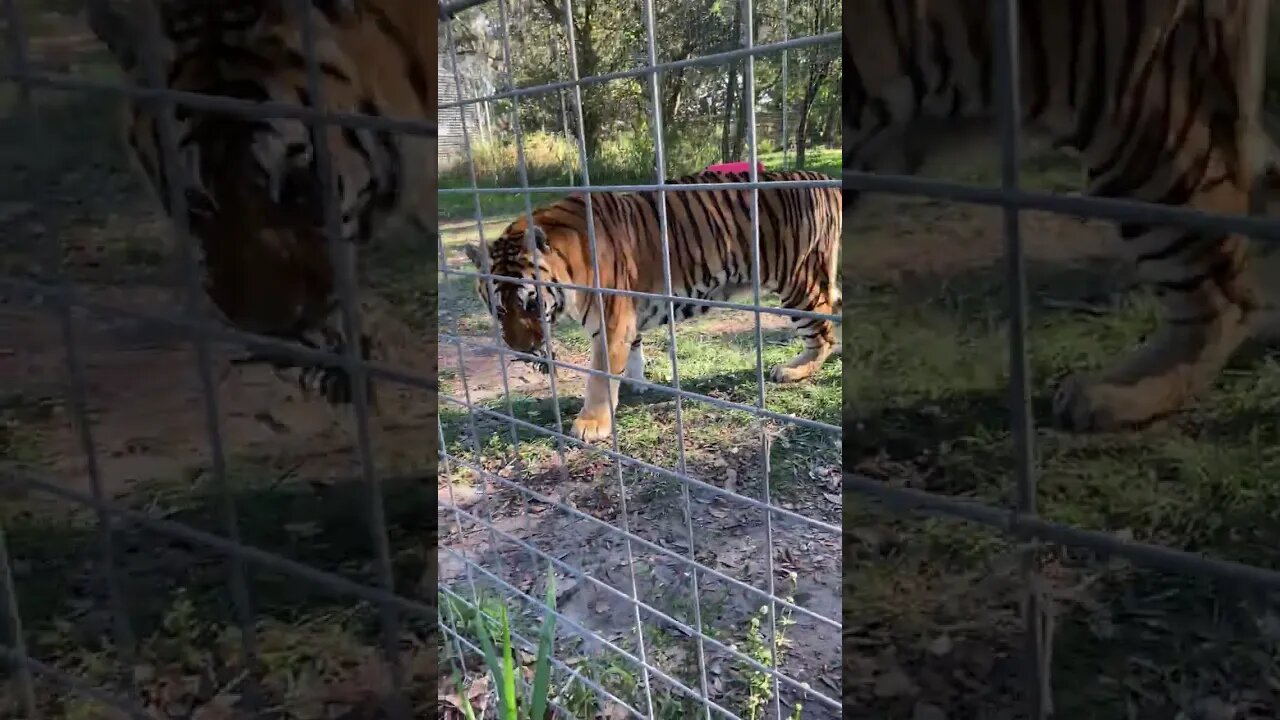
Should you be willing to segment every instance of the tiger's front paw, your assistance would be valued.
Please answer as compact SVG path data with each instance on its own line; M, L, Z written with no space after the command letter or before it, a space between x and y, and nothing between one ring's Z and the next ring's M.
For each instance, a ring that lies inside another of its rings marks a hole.
M1072 375L1063 380L1058 386L1053 399L1054 418L1059 428L1069 432L1082 433L1107 433L1144 427L1178 410L1189 396L1180 386L1169 383L1167 388L1156 382L1131 385L1116 385L1079 375Z
M787 365L780 364L773 367L770 373L770 377L773 381L781 384L798 382L808 378L813 374L813 367L810 365L803 365L798 367L794 367Z
M586 442L593 442L609 438L612 425L609 413L607 409L601 411L585 410L574 420L571 430L572 436Z

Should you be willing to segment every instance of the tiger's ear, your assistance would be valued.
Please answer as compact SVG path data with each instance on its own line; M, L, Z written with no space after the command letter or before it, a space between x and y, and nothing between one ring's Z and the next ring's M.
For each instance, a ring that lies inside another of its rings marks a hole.
M478 268L483 270L483 266L481 257L482 253L481 249L476 245L468 243L469 244L464 245L464 252L468 259Z
M547 253L550 251L549 242L545 231L539 226L535 224L531 226L530 233L534 241L535 246L540 253Z

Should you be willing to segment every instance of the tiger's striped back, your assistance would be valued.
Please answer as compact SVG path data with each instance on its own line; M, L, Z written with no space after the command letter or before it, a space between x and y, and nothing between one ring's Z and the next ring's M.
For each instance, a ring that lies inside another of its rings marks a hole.
M674 296L721 300L752 285L753 259L749 188L666 192L671 285ZM841 225L841 198L837 187L762 188L759 192L761 289L784 293L799 306L805 305L808 282L839 295L839 288L828 279L837 266ZM664 294L663 253L657 190L635 193L592 193L591 199L599 258L600 283L605 287L657 294ZM552 205L534 211L534 222L550 236L555 229L566 229L573 242L558 245L565 267L556 272L557 281L593 287L595 271L591 262L585 197L576 193ZM533 279L533 265L524 239L528 220L521 215L490 247L494 274ZM747 173L710 173L689 175L668 181L672 185L749 182ZM812 171L761 172L759 179L764 182L817 181L832 179ZM659 309L641 300L643 329L665 321ZM677 316L686 318L707 312L707 306L677 304Z

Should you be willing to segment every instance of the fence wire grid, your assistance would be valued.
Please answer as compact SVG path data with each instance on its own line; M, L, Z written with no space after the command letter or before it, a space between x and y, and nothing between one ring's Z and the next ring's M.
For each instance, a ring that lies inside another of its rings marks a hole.
M455 663L465 672L476 648L474 633L450 607L484 610L486 590L497 588L540 616L547 611L559 625L638 676L629 695L553 655L552 665L628 716L649 718L690 716L739 718L739 708L718 691L720 657L745 668L770 685L756 711L780 718L803 705L807 716L836 717L840 710L838 686L825 687L783 669L780 617L793 618L834 645L841 622L833 609L811 610L780 586L785 575L774 564L778 523L791 523L791 534L828 533L838 544L839 526L777 503L770 487L768 421L815 432L838 446L842 429L833 424L767 408L761 316L841 318L762 305L759 272L759 189L777 186L839 187L839 181L769 182L759 180L756 116L755 58L837 42L837 32L755 43L752 0L741 0L742 36L737 49L678 61L659 62L654 0L636 2L644 22L644 57L634 69L586 77L580 75L573 0L558 3L563 45L552 44L565 80L515 88L510 0L442 4L442 82L452 81L460 99L440 102L441 124L453 112L460 126L466 187L441 187L439 195L473 197L475 234L486 249L491 236L482 207L483 197L518 193L524 201L520 213L533 224L533 193L584 193L593 279L583 284L544 281L536 267L534 279L500 279L537 287L555 286L586 293L601 314L606 294L660 301L668 314L674 302L750 312L753 316L755 403L739 402L682 388L674 322L665 323L672 384L640 380L567 361L551 353L553 335L541 307L545 356L515 351L504 344L496 322L480 337L465 334L458 313L444 311L445 288L457 277L468 294L478 279L490 294L498 277L480 269L451 267L445 232L440 233L441 353L451 346L460 393L441 386L440 472L448 490L441 489L441 628L455 644ZM662 74L689 68L741 63L750 166L749 182L668 185L660 86ZM750 187L753 243L752 303L740 303L676 296L672 289L671 247L665 193ZM623 452L618 410L611 409L612 430L608 443L593 445L568 435L557 399L562 392L557 370L620 380L673 401L675 462L671 468ZM584 127L583 88L630 78L642 81L649 108L656 175L654 183L593 184ZM657 191L664 293L600 288L594 193ZM752 415L758 430L763 491L758 499L711 482L686 459L686 412L696 403ZM485 441L508 441L517 454L523 437L553 441L556 481L568 484L574 450L605 459L609 465L593 481L617 495L616 521L605 520L566 501L567 489L534 487L527 466L512 458L497 473L483 461ZM763 528L764 587L757 587L709 564L699 507L717 502L731 505ZM519 102L559 94L564 134L576 145L573 185L531 186ZM517 523L494 515L495 498L510 499L525 522L546 510L565 519L567 532L577 526L624 547L621 577L608 582L609 567L589 568L556 549L538 545ZM475 81L464 76L455 35L459 14L477 6L496 16L500 50L499 85L492 92L466 98ZM467 123L472 116L507 115L514 138L518 187L485 187L478 182L474 132ZM716 629L706 610L705 583L721 583L758 611L769 652L751 655ZM572 585L589 586L601 604L626 607L625 632L608 633L560 608L546 608L535 585L550 572ZM671 544L644 537L645 511L628 506L638 487L637 474L677 483L682 524ZM548 377L552 428L519 416L512 401L519 393L507 368L512 360L551 363ZM697 676L683 679L657 659L654 623L694 640ZM690 613L671 610L672 600L641 589L658 587L639 578L640 567L666 564L679 580L666 593L688 593ZM495 402L481 402L468 371L468 359L496 355L500 389ZM449 450L445 416L452 410L457 416L469 453ZM463 497L451 477L464 472L480 488ZM513 568L498 549L506 545L532 564ZM514 633L530 652L537 644L531 633ZM480 537L469 550L452 547L474 534ZM664 697L687 703L674 716ZM507 100L507 112L491 108Z
M322 594L378 608L383 662L386 697L379 700L385 716L405 720L413 716L405 684L402 632L408 622L433 627L438 611L431 602L413 599L393 584L382 483L386 479L375 466L370 437L370 411L364 378L371 377L432 392L437 380L362 358L352 342L341 355L231 328L215 321L203 288L196 241L187 223L187 199L176 181L169 186L173 220L165 231L174 235L180 278L171 300L178 314L150 313L92 297L63 270L60 242L47 242L36 271L0 274L0 291L56 318L63 344L69 414L85 461L87 493L23 465L0 460L0 489L60 500L96 513L96 562L91 563L111 620L102 637L115 654L108 688L31 653L21 607L11 545L0 517L0 665L6 672L0 683L15 699L22 718L43 718L36 689L48 685L60 689L59 698L79 696L99 702L95 717L154 718L160 699L140 694L137 662L140 639L131 614L132 598L122 589L121 532L130 528L225 558L228 596L238 632L238 650L248 670L221 691L256 718L267 712L251 670L263 668L250 571L271 571ZM234 481L231 475L212 355L218 347L248 350L298 362L345 370L352 379L355 436L365 503L362 521L374 556L360 559L372 568L373 582L364 582L245 543L242 536ZM103 453L89 409L84 342L86 317L130 322L162 339L194 346L212 485L216 493L217 533L126 506L110 497L101 468ZM224 114L253 119L291 118L304 121L310 129L324 208L325 229L347 336L357 338L360 325L352 249L343 245L330 148L322 133L329 128L397 133L403 137L435 139L437 126L433 118L393 118L327 111L318 45L329 40L319 31L313 0L290 0L287 10L300 27L306 66L305 105L248 101L227 96L175 91L163 85L168 71L159 64L161 0L114 3L145 31L139 41L145 79L141 85L73 76L66 68L43 68L34 60L28 28L45 18L18 0L4 0L6 59L0 90L12 91L27 134L38 147L55 147L60 140L45 128L34 100L38 92L151 103L158 113L157 141L166 178L180 178L175 109ZM429 32L424 28L391 28L403 32ZM229 705L203 711L232 713Z
M1053 657L1053 603L1040 567L1039 549L1046 547L1076 548L1130 561L1139 567L1224 581L1226 587L1244 587L1272 593L1280 592L1280 570L1216 558L1044 519L1037 511L1037 461L1028 351L1028 277L1020 219L1022 211L1042 211L1081 218L1241 234L1268 242L1280 241L1280 222L1263 217L1229 215L1135 200L1056 194L1019 188L1023 108L1019 95L1019 0L989 0L995 26L994 89L1000 177L999 187L981 187L954 181L846 168L842 173L843 187L858 191L995 207L1002 210L1001 232L1005 243L1005 277L1009 294L1008 315L1009 400L1013 434L1015 505L1006 507L900 486L845 469L842 484L851 497L867 499L897 512L913 512L985 526L1019 543L1024 643L1025 716L1039 720L1055 717L1051 671ZM1266 64L1267 0L1244 0L1251 6L1249 66L1262 71L1253 73L1250 100L1258 105L1242 108L1252 115L1248 126L1261 134L1261 107Z

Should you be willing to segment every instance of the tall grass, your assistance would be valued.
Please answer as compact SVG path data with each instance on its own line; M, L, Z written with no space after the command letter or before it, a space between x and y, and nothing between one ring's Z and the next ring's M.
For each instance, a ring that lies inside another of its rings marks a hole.
M656 157L651 131L643 127L621 130L600 142L589 162L588 168L593 184L653 183ZM577 140L558 133L535 131L524 135L524 158L530 187L581 185ZM664 144L667 178L689 175L721 160L719 125L693 123L669 129ZM471 146L478 187L519 187L518 155L513 136L503 136L489 140L473 142ZM440 214L446 218L470 217L474 212L474 200L470 195L448 193L440 195ZM517 195L487 194L480 197L484 216L516 212L523 208L523 199ZM441 189L470 187L468 165L462 162L441 169L439 180ZM759 151L761 155L777 152L777 142L771 138L761 137ZM535 192L533 199L535 206L555 196Z
M588 165L593 181L652 181L656 158L652 135L648 130L624 130L600 142ZM567 183L580 174L576 140L560 134L533 132L524 136L524 156L530 185ZM670 133L664 144L667 175L671 177L689 174L721 161L719 141L706 127ZM473 142L471 146L478 183L481 187L518 187L517 150L513 137L502 138ZM457 187L469 185L468 169L464 162L441 171L441 187ZM776 142L761 138L760 154L776 151Z

